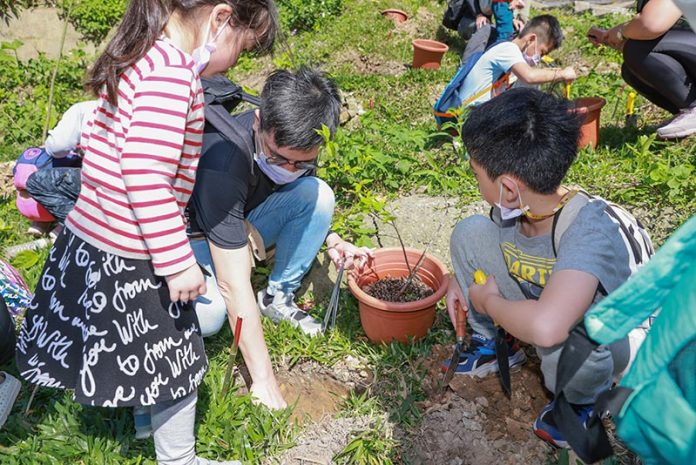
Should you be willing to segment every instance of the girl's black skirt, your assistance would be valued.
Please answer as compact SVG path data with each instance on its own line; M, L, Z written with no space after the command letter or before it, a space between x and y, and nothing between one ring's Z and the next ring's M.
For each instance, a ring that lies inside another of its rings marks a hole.
M149 405L183 397L194 391L201 382L207 369L207 360L197 318L191 306L171 302L165 278L155 275L150 261L127 259L99 250L74 235L66 228L53 247L38 283L35 295L23 321L17 345L17 364L21 374L27 381L43 386L74 390L75 400L82 404L107 407Z

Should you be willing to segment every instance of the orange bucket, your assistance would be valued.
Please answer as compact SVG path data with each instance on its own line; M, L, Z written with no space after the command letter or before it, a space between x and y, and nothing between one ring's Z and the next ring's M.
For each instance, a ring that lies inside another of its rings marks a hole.
M574 100L575 107L574 112L580 115L584 115L584 119L581 127L581 131L578 143L578 148L583 148L590 144L594 149L599 141L600 119L601 110L606 105L606 100L600 97L585 97Z
M445 44L434 40L424 39L416 39L412 42L414 51L413 55L412 68L435 69L439 69L442 57L449 47Z

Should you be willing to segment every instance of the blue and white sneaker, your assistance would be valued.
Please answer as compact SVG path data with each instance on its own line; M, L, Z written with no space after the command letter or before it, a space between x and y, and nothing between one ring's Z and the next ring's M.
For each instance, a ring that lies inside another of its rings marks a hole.
M549 443L558 447L565 448L571 448L557 427L552 412L556 401L552 401L543 408L533 425L534 433L539 437ZM573 405L573 408L584 426L586 425L593 412L593 405Z
M486 338L480 334L474 333L471 337L470 345L467 351L460 354L460 360L455 372L456 374L460 374L481 377L498 372L498 366L495 351L495 340ZM518 367L526 361L526 355L517 342L511 338L508 342L508 356L510 368ZM443 372L447 370L449 366L450 360L448 359L443 362L442 369Z

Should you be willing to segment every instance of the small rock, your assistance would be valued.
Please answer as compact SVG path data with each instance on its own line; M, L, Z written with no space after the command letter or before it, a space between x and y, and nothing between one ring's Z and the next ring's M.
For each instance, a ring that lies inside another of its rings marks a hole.
M369 376L368 375L367 371L363 370L362 370L358 373L361 378L365 379Z
M489 404L488 400L484 397L480 396L482 397L477 397L475 400L477 404L481 405L483 407L488 407L489 405Z

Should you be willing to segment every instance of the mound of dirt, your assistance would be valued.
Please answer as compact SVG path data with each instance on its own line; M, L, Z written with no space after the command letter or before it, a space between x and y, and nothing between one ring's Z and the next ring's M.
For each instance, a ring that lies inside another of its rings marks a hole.
M263 464L268 465L311 465L315 464L324 465L331 465L333 456L343 450L351 439L352 433L368 429L375 421L375 417L363 416L356 417L327 419L320 423L311 424L296 440L296 445L278 456L267 459Z
M412 464L444 464L448 465L483 464L544 464L550 447L533 434L531 426L539 411L548 401L542 383L538 360L531 349L526 350L529 360L521 369L511 373L513 395L509 400L503 392L497 375L481 378L455 375L446 392L442 392L442 361L451 357L453 347L438 345L433 347L430 357L422 362L428 367L429 375L423 386L429 398L420 404L423 414L419 427L414 431L406 433L402 443L408 444L403 453Z

